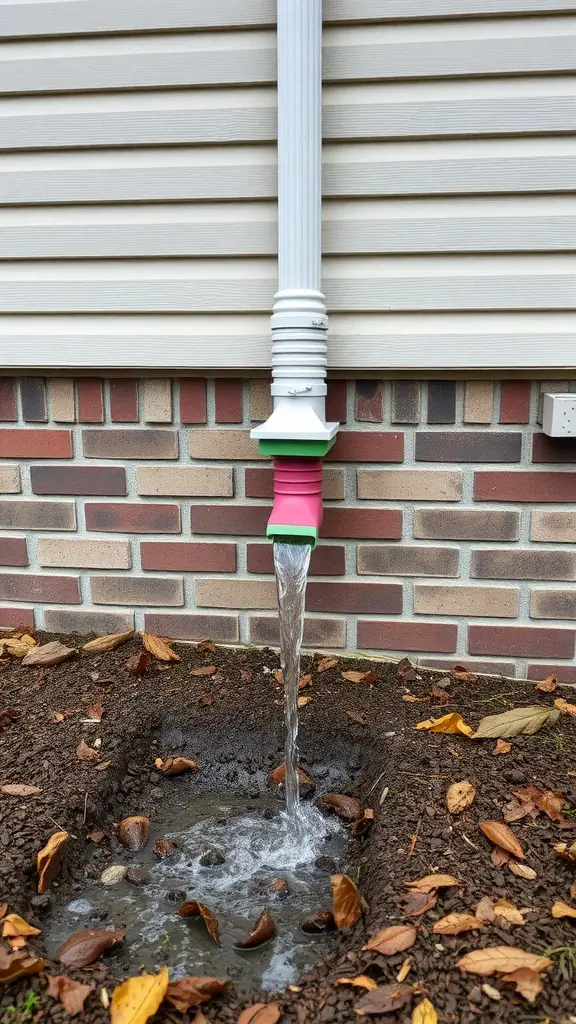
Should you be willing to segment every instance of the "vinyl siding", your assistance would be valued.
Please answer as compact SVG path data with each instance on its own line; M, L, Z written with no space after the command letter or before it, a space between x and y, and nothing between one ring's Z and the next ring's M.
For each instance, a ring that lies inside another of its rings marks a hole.
M274 1L270 0L148 0L119 4L101 0L51 0L41 3L0 3L0 362L7 367L53 366L265 369L269 362L268 318L275 286L276 221ZM325 0L324 77L324 286L331 315L330 360L333 369L550 368L573 365L576 346L576 87L576 4L549 0L334 0Z

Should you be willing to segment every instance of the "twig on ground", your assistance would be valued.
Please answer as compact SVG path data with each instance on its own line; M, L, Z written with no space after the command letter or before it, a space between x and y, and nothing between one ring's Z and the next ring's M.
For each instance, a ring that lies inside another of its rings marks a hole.
M389 787L387 786L383 788L383 789L379 799L379 806L382 806L389 793Z
M384 770L377 778L366 795L366 800L376 788L379 783L383 778L385 774Z
M408 854L408 860L413 856L418 838L420 830L422 823L422 816L419 820L414 834L412 835L411 840L410 848Z
M471 847L476 850L480 848L475 844L464 834L460 832L460 837Z

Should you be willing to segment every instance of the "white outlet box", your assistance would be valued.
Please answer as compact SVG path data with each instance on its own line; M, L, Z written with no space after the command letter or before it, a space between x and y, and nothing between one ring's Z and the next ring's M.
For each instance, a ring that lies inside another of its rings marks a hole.
M544 433L553 437L576 437L576 393L563 393L553 394L545 393L543 399L543 419L542 424Z

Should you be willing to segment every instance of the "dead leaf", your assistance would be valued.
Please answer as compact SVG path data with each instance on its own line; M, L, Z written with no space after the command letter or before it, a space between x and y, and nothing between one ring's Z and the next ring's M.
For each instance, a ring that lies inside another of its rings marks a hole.
M278 683L282 684L283 680L282 668L281 670L280 668L275 670L274 675L275 678Z
M435 719L431 719L421 722L416 725L416 729L437 733L455 734L458 733L468 737L472 736L473 732L472 728L465 723L459 714L454 712Z
M473 739L510 738L520 735L532 735L545 725L553 725L559 717L559 712L552 708L539 706L517 707L502 714L486 716L480 722Z
M188 976L169 983L165 998L169 1002L182 1013L186 1013L190 1007L199 1005L213 996L222 993L227 989L229 982L220 980L214 977L204 976Z
M561 858L571 862L576 862L576 841L569 846L565 843L554 844L553 848L555 851Z
M438 1016L433 1004L427 999L425 999L414 1008L411 1020L411 1024L438 1024Z
M258 947L266 943L275 937L277 933L276 925L269 911L265 909L257 919L250 933L246 939L239 941L235 943L235 948L246 949L250 949Z
M414 667L408 658L404 657L396 666L396 673L399 680L405 683L408 682L412 682L418 679L419 677Z
M356 885L347 874L333 874L330 879L333 899L333 914L337 929L353 927L361 917L362 911L362 901L360 893Z
M0 905L0 921L2 921L6 914L8 909L8 903L4 903Z
M300 928L306 934L323 934L334 930L336 926L332 911L324 910L316 913L302 922Z
M100 702L88 708L87 711L88 719L83 720L84 724L91 723L100 723L103 715L103 708Z
M250 1006L243 1010L238 1018L237 1024L277 1024L281 1016L279 1007L277 1003L266 1004L262 1003L258 1003Z
M307 696L300 696L297 700L297 704L298 708L302 708L309 704L311 700L311 697Z
M95 770L101 772L106 770L113 764L112 760L107 760L109 761L102 762L96 765L95 766Z
M559 698L554 701L554 705L558 710L571 716L576 718L576 705L568 703L567 701L561 698Z
M2 938L11 938L25 936L35 936L39 935L41 930L32 926L17 914L13 913L6 916L2 923Z
M494 902L487 896L481 899L477 905L475 911L475 916L483 923L491 923L495 921L495 917Z
M453 783L448 789L446 795L446 805L450 813L454 814L458 814L472 804L476 795L476 789L470 782L464 781Z
M283 762L269 774L267 781L268 788L273 788L284 784L286 774L285 765ZM301 785L307 786L315 788L313 781L301 768L297 768L297 772L300 784Z
M432 685L430 692L430 697L434 699L434 703L444 705L451 703L452 698L448 692L438 685Z
M219 924L216 917L205 904L195 900L186 900L179 908L178 912L180 917L202 917L205 925L211 937L216 944L220 946Z
M479 929L483 926L483 922L479 919L472 915L464 913L452 913L438 921L433 925L432 930L433 934L453 935L457 935L462 932Z
M467 670L465 666L459 664L454 666L451 671L452 678L456 681L463 682L476 682L478 678L474 672Z
M67 710L65 711L53 711L52 713L51 720L55 723L60 723L64 721L74 713L72 710Z
M552 965L552 961L544 956L527 952L521 949L507 946L497 946L472 951L459 960L457 965L461 971L482 976L488 976L494 974L508 974L523 968L527 968L538 973L548 970Z
M427 893L411 892L408 897L404 905L403 910L406 917L419 917L435 906L437 902L437 896L435 890Z
M129 979L115 989L110 1006L111 1024L143 1024L157 1012L166 994L169 981L168 968L162 968L158 975L142 975Z
M141 850L145 847L148 840L150 822L148 818L144 816L131 816L122 820L118 826L117 831L118 839L125 848L132 852L137 852Z
M98 751L91 747L83 740L78 745L76 749L76 757L82 761L90 761L99 759L99 755Z
M492 843L508 852L520 860L524 860L524 854L521 845L516 837L504 822L494 821L482 821L478 823L481 830Z
M194 761L188 758L179 756L171 756L165 759L157 758L155 761L155 767L163 775L168 777L181 774L188 771L200 771L199 765Z
M569 890L571 898L576 899L576 879L571 885ZM0 919L2 915L0 913Z
M37 855L38 887L38 893L43 894L53 881L61 869L64 847L70 837L68 831L59 831L52 834L44 847Z
M504 898L500 898L494 905L494 913L496 917L504 920L513 925L524 925L526 922L524 917L520 910L517 909L514 904Z
M125 930L86 929L73 934L63 943L54 955L54 959L69 967L81 969L99 958L104 951L117 945L123 941L125 934Z
M529 815L534 819L542 812L558 823L563 820L562 810L565 800L561 793L543 789L533 785L529 785L520 789L513 791L513 800L508 803L504 809L503 816L506 821L515 821Z
M380 930L361 948L366 951L375 951L388 956L411 948L416 940L417 934L417 930L413 925L407 924L389 926Z
M302 690L312 685L312 677L311 673L303 676L299 679L298 689Z
M41 790L40 788L32 785L20 784L6 784L1 787L1 792L6 795L23 798L40 794Z
M561 901L554 902L554 904L551 911L552 917L558 919L567 917L572 918L576 918L576 907L573 907Z
M216 666L212 665L206 666L200 666L194 669L190 670L189 675L196 677L206 677L213 676L217 671Z
M0 712L0 730L1 730L20 718L23 713L19 710L11 708L7 708Z
M106 833L102 830L94 830L89 833L87 838L96 844L98 844L106 837Z
M358 1015L374 1015L392 1012L404 1006L411 1001L414 993L413 986L400 983L393 983L379 986L361 998L354 1009Z
M150 654L144 650L139 652L138 652L128 659L126 663L126 668L129 673L134 676L144 675L151 662Z
M209 651L213 654L217 648L215 643L209 636L200 640L196 645L196 649L200 651Z
M366 990L374 990L378 988L376 981L366 975L360 975L353 978L345 977L337 979L336 984L339 985L348 985L365 989Z
M404 960L396 979L397 982L403 982L406 978L410 972L412 965L412 961L409 957Z
M554 674L550 674L544 681L540 682L536 685L536 689L543 692L548 693L553 692L556 690L558 683L558 677Z
M22 660L22 665L38 665L46 667L54 666L67 660L76 654L76 650L72 648L67 647L58 641L53 641L43 645L32 647Z
M24 658L29 651L37 646L36 640L27 633L19 637L11 637L0 640L0 656L9 655L18 658Z
M430 874L414 881L405 883L407 888L415 892L428 894L442 888L456 886L460 884L453 876L446 874Z
M214 696L210 693L205 693L200 697L198 702L201 706L206 707L212 706L214 702Z
M27 944L27 939L23 935L18 937L12 938L7 939L8 944L12 950L19 950L24 948Z
M171 857L176 851L176 846L170 839L158 839L154 846L154 854L160 859L165 859Z
M49 995L58 1000L69 1015L74 1016L83 1011L85 1001L89 994L94 990L93 986L79 983L64 975L58 976L47 975L47 991Z
M142 632L142 638L143 644L146 650L152 654L157 660L167 662L172 661L176 662L180 661L180 656L172 650L171 642L152 633Z
M514 874L527 880L536 880L537 874L535 870L524 863L520 863L512 858L508 862L508 867Z
M81 649L87 653L103 653L115 649L130 639L134 634L134 630L130 630L124 632L100 636L84 644Z
M491 752L495 755L503 755L509 753L511 750L511 744L503 739L498 739L495 746L494 750Z
M20 978L40 973L46 965L46 961L38 958L26 951L8 953L4 948L0 946L0 983L9 983Z
M338 665L339 659L335 657L325 657L320 660L316 667L316 672L321 673L333 668Z
M358 822L363 816L362 804L355 798L341 794L333 793L328 793L318 799L317 804L320 808L330 810L341 820L347 823Z
M352 711L348 710L345 713L351 720L360 725L365 726L367 723L367 719L365 715Z
M378 680L377 674L373 671L364 672L354 671L341 671L341 677L345 680L354 683L363 683L372 684Z
M530 1002L534 1002L543 989L544 979L542 974L528 968L521 968L513 972L502 976L502 981L516 984L516 991Z

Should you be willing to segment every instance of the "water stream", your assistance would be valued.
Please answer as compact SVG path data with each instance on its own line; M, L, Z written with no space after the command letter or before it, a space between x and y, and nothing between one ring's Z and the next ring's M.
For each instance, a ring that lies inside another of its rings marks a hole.
M285 731L285 787L286 809L289 819L297 825L300 814L298 767L298 702L300 667L300 655L303 632L306 584L312 548L310 544L274 542L274 561L278 598L282 671L284 687Z

